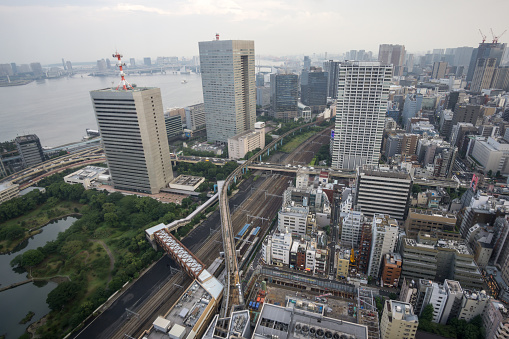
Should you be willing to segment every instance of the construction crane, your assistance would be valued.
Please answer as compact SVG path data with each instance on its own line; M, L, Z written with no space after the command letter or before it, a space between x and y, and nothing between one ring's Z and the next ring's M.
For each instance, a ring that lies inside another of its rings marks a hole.
M485 36L479 28L479 31L482 37L482 43L484 43L485 42L487 37L486 38L486 34Z
M495 34L494 34L492 29L490 27L490 29L493 39L492 43L498 43L499 38L507 32L507 30L506 30L499 35L500 36L495 36Z

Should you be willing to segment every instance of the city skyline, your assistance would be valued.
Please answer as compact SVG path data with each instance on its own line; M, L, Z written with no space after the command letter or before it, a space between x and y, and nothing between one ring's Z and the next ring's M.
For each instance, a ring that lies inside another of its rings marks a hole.
M133 2L121 4L111 1L93 1L77 6L70 2L54 0L43 6L33 0L13 5L4 0L0 3L0 29L5 33L0 36L0 44L4 47L0 63L12 62L26 63L38 60L43 64L58 63L61 58L77 62L92 61L105 57L104 51L116 46L125 56L191 56L198 55L196 41L212 40L216 32L221 34L221 39L243 39L255 41L257 52L262 55L291 55L319 53L337 54L352 49L363 49L377 52L380 44L403 44L409 53L419 54L435 48L469 46L476 47L481 40L478 28L491 39L490 26L496 34L501 34L505 29L503 14L509 5L502 1L490 1L484 6L500 9L491 12L489 16L479 17L476 10L468 11L448 19L451 27L458 27L468 22L476 22L475 27L455 30L454 35L446 35L438 24L415 30L405 28L415 26L415 12L400 1L393 2L391 13L394 21L380 15L380 11L387 11L387 4L369 0L346 7L342 4L329 1L310 2L302 1L286 1L238 2L230 0L210 1L179 1L169 4L159 1L144 3ZM456 3L436 2L444 12L458 12ZM330 35L323 32L346 30L352 33L339 35L331 42ZM469 1L461 3L463 8L473 8L474 2ZM116 27L130 27L125 32ZM320 25L304 24L320 21ZM21 45L20 41L30 42Z

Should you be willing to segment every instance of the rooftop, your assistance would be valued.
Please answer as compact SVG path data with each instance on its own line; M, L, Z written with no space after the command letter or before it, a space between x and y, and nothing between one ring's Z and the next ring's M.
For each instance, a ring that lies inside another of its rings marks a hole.
M288 307L278 306L265 303L259 316L254 332L254 339L266 338L275 335L280 339L294 339L312 336L331 338L340 338L343 334L348 338L367 339L368 335L366 326L331 318L325 317L319 313L297 308L295 303Z
M410 322L418 322L418 316L414 315L412 306L408 303L406 303L394 300L388 300L386 306L387 304L387 310L391 313L393 318L396 319L405 321Z
M38 141L40 139L34 134L28 134L30 135L19 136L15 138L15 142L19 143L24 142L34 141Z
M462 291L463 291L459 282L458 281L450 280L446 279L444 284L446 284L449 288L449 290L453 293L462 293Z
M236 140L237 141L246 137L250 135L258 134L261 133L260 129L251 129L238 134L228 139L232 140Z
M107 88L90 91L93 92L135 92L139 92L147 90L155 89L157 87L137 87L129 88L128 86L127 90L125 90L121 87L111 87L112 88Z
M417 214L432 216L438 217L442 217L456 220L457 219L455 214L449 213L448 212L437 209L410 209L410 213Z
M17 184L13 184L12 182L8 181L3 181L5 182L0 182L0 191L2 191L13 186L17 186Z
M190 186L194 186L198 183L204 179L202 177L187 175L181 174L170 182L170 186L172 184Z

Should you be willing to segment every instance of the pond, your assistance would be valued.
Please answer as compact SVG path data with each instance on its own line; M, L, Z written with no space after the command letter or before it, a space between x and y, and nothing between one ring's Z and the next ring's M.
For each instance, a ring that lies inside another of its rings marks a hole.
M38 320L48 313L49 309L46 303L46 299L49 292L55 288L58 284L51 282L38 282L23 285L7 290L0 292L0 328L0 335L6 335L6 339L14 339L22 335L29 324ZM0 287L4 287L17 282L23 281L27 279L27 272L19 269L13 269L10 265L10 261L18 255L23 253L28 250L37 248L43 246L48 242L56 239L59 233L65 231L78 219L73 217L66 217L55 221L42 228L42 232L30 238L18 246L12 253L0 255ZM35 313L34 317L26 324L18 324L25 317L30 310Z

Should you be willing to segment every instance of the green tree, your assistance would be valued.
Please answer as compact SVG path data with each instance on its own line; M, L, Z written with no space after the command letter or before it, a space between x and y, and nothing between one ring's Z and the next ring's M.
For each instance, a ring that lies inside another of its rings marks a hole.
M433 314L434 308L433 310L433 306L430 302L430 304L426 305L422 311L421 313L420 320L432 321L433 319Z
M51 310L60 310L66 303L74 298L78 293L81 287L75 282L64 282L59 284L56 288L49 293L46 301L48 305Z
M420 193L422 190L420 186L421 185L415 184L413 184L412 187L412 193Z
M493 174L492 170L490 170L487 172L487 176L491 178Z
M397 299L397 295L395 293L391 293L390 292L389 297L391 300L396 300Z

